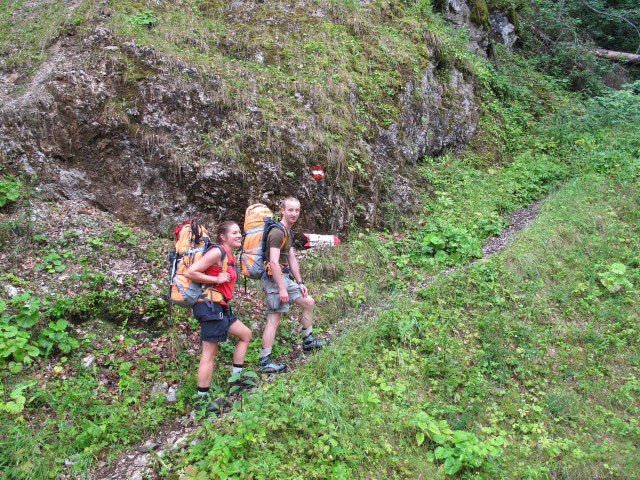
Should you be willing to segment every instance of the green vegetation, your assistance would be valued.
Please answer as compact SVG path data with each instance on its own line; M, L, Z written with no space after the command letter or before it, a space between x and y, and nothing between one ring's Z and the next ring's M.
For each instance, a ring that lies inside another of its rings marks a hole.
M53 40L59 36L69 18L69 12L66 1L56 0L37 2L28 2L24 0L6 0L0 6L0 60L0 69L9 72L16 68L34 68L48 56L47 49Z
M18 179L12 177L0 178L0 207L4 206L8 203L15 202L20 196L23 192L24 188L22 182Z
M531 7L522 9L523 16L520 29L524 50L531 53L529 58L542 70L553 76L572 90L585 92L592 95L605 92L605 85L618 88L625 82L638 77L638 69L622 67L607 60L596 58L594 50L598 48L606 48L634 53L640 44L640 31L634 30L633 23L640 25L640 12L631 8L632 0L613 2L570 0L563 2L555 2L551 0L539 0ZM603 13L597 13L589 7L594 8Z
M206 154L242 161L245 169L255 168L246 151L262 158L282 158L287 128L306 131L310 162L321 158L354 181L375 173L366 152L379 129L398 120L400 94L429 68L445 83L454 67L473 80L481 104L478 131L468 151L421 159L417 168L425 186L418 211L403 219L389 207L391 231L355 230L341 247L307 252L303 262L304 276L319 304L316 331L340 329L330 346L299 368L240 397L229 414L217 423L204 421L184 450L156 458L155 475L165 478L292 479L483 478L622 478L639 472L640 417L639 296L640 116L639 85L591 99L566 93L563 86L590 92L606 91L599 76L581 67L565 82L566 62L556 50L528 60L498 49L495 66L467 52L465 33L448 28L427 1L313 2L292 6L278 2L232 3L215 0L191 0L187 2L114 1L108 22L120 43L132 40L159 52L179 82L207 81L218 112L239 129L203 127L200 144L179 147L183 161L206 161ZM135 321L165 321L163 241L120 223L97 227L97 211L68 213L51 204L41 217L63 226L56 232L31 222L32 210L22 178L5 176L0 181L0 209L21 209L18 221L2 221L3 283L24 291L0 302L0 465L3 477L35 479L85 475L100 460L112 460L122 448L138 444L172 417L191 412L198 328L185 312L177 313L169 330L139 329ZM5 70L35 67L68 18L62 2L29 3L15 0L0 7L0 38ZM541 217L500 255L473 263L486 239L501 232L509 212L541 199ZM155 73L124 51L107 51L122 84L122 96L105 105L105 116L126 118L128 84ZM284 318L273 355L288 356L297 337L296 321ZM489 7L525 7L501 1L475 2L477 20L484 24ZM38 296L33 291L38 279L60 277L59 290ZM250 300L238 303L236 312L249 323L263 314ZM215 369L213 392L224 397L228 380L225 368ZM91 1L75 12L71 25L92 24ZM527 21L542 25L554 14L546 3ZM254 335L246 363L255 365L260 335ZM227 365L234 345L222 344L219 365ZM299 164L281 165L289 178L299 174ZM168 386L179 388L175 403L165 401ZM135 131L153 144L163 139L141 129ZM15 10L28 8L33 18L14 16ZM259 129L250 117L253 112L265 120ZM548 23L544 31L562 30L558 23ZM447 275L439 274L445 266L459 267ZM453 95L447 108L459 108ZM28 281L23 269L37 277Z
M3 388L4 399L13 399L2 405L11 419L4 418L0 442L4 445L0 461L5 478L47 478L64 468L76 472L85 471L97 455L109 451L111 446L141 441L149 430L155 428L172 413L181 409L184 399L180 399L172 407L166 404L163 391L154 386L157 378L170 382L178 374L164 375L165 369L177 373L186 367L184 357L171 357L168 350L149 348L149 342L144 341L146 334L140 335L131 329L120 331L109 329L107 324L91 324L82 328L80 343L73 346L75 352L69 355L58 356L43 368L6 379ZM50 338L59 334L61 326L59 322L40 332Z
M388 307L365 325L357 325L303 368L276 381L244 400L243 408L227 416L222 426L205 424L188 454L174 456L175 468L193 479L218 475L230 478L387 478L442 478L453 473L464 478L524 478L622 476L637 471L638 419L638 313L640 260L637 256L640 166L638 162L640 106L629 90L590 103L587 113L572 118L571 129L556 130L552 124L545 134L555 130L565 165L576 176L545 200L540 218L504 253L437 280L419 292L418 298L388 294L379 300ZM606 271L629 282L614 292L601 282ZM392 249L377 249L382 265L389 265L397 258ZM357 266L362 244L353 241L346 249ZM367 261L369 275L379 281L380 266ZM316 262L313 272L323 268ZM563 114L556 121L568 121Z

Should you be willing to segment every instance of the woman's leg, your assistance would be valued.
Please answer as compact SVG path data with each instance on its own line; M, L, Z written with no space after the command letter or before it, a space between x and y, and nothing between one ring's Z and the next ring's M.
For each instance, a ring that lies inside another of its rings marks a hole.
M209 388L212 378L215 358L218 350L218 342L202 341L202 355L200 361L198 372L198 387L205 388Z
M238 320L232 323L229 329L229 333L237 337L238 341L235 347L233 355L233 363L237 365L243 365L246 353L252 334L251 330L240 321Z

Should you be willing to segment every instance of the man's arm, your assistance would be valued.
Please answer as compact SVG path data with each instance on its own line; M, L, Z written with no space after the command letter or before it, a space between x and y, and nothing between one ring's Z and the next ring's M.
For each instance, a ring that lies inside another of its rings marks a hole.
M307 297L307 288L302 282L301 276L299 268L299 264L295 255L294 247L291 247L288 253L289 268L291 273L296 281L299 285L303 297Z
M285 285L281 268L279 263L280 253L280 248L272 247L269 250L270 265L271 275L279 290L280 301L284 304L289 302L288 292Z

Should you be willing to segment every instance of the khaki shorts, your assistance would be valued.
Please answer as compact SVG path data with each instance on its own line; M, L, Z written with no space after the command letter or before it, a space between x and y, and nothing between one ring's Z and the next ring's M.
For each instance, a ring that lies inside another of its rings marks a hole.
M290 304L294 303L296 299L302 297L299 285L287 274L283 274L283 279L289 295L289 304L283 304L280 302L279 289L273 278L265 274L261 279L261 283L264 291L265 291L266 309L267 313L281 313L288 312Z

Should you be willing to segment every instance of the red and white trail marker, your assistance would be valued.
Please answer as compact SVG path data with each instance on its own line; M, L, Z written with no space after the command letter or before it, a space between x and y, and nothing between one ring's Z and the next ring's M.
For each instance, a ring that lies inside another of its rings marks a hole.
M337 245L341 243L340 239L334 235L324 235L308 233L303 234L307 239L307 243L303 246L307 247L328 246L333 246Z
M325 177L324 173L325 169L323 166L312 166L311 168L313 176L313 178L317 179L321 179Z

